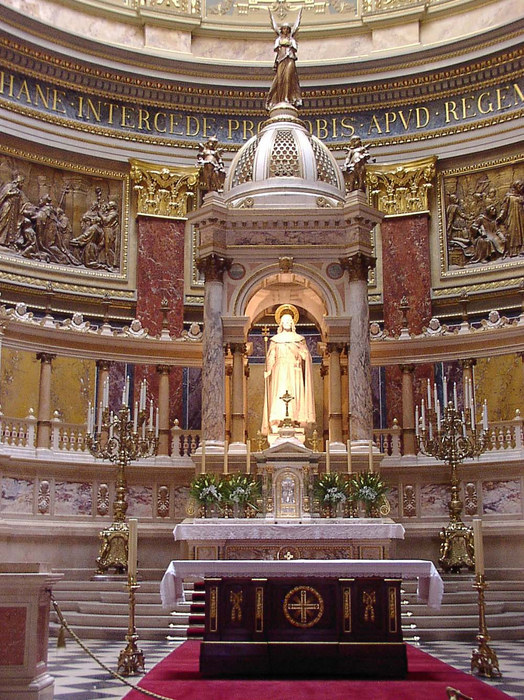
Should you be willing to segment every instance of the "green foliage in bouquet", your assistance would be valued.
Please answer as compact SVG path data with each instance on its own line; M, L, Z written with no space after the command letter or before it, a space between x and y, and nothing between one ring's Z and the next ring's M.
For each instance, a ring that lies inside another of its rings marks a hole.
M225 501L229 504L248 505L257 511L256 502L261 495L261 483L252 476L244 474L232 474L227 481L223 481L223 491Z
M220 479L214 474L203 474L193 479L190 485L189 494L198 504L221 504L224 498L224 486Z
M335 505L339 503L344 503L352 497L347 482L340 474L333 473L324 474L317 479L314 486L314 495L318 500L321 507L327 505Z

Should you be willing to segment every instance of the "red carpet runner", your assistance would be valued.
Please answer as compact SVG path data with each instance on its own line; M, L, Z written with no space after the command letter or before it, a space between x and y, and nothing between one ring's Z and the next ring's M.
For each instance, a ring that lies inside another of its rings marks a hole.
M450 686L477 700L508 700L509 696L472 676L459 671L414 647L408 646L408 677L404 680L327 680L273 679L263 680L225 679L217 680L201 679L199 675L199 641L187 641L158 664L140 681L139 685L146 689L175 700L447 700L446 688ZM143 700L148 697L132 689L123 700Z

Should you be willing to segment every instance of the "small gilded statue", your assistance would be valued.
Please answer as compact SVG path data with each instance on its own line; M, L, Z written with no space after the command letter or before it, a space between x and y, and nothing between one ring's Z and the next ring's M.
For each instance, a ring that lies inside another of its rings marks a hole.
M346 191L351 192L357 190L366 191L366 164L370 158L370 153L367 147L363 145L359 136L355 135L351 137L347 151L347 155L343 167L344 176L346 184Z
M216 136L211 136L204 144L200 143L200 150L197 156L197 165L201 167L200 176L200 185L202 190L207 193L212 191L221 192L225 179L225 169L221 154L221 150L218 145L218 140Z
M271 24L277 35L273 49L276 53L274 67L275 75L266 102L268 110L281 103L288 103L298 108L302 105L301 91L296 68L297 52L297 43L294 37L299 27L302 9L300 10L294 24L284 23L279 26L270 10Z

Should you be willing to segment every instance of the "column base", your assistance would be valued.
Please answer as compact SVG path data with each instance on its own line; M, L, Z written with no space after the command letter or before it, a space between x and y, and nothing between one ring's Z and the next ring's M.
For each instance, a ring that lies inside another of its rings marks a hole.
M0 682L0 700L53 700L54 694L54 687L55 681L53 677L46 672L38 676L26 685L17 685L14 679L5 679Z

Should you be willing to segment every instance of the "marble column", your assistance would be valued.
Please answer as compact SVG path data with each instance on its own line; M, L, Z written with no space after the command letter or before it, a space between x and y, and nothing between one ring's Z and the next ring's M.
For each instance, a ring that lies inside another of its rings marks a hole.
M345 352L341 357L341 383L342 405L342 425L343 441L345 445L350 436L350 423L349 400L348 364L348 358Z
M39 398L37 420L37 436L36 445L37 449L41 448L50 449L51 421L51 383L52 361L57 355L41 352L35 356L41 362L39 388Z
M157 456L167 456L169 453L170 431L169 420L169 402L170 394L169 377L171 369L170 365L157 365L156 370L159 376L158 402L159 438Z
M98 403L99 404L103 401L103 390L105 381L109 379L109 374L110 370L111 362L107 360L96 360L97 374L97 390L96 394ZM98 405L96 408L98 412Z
M403 439L403 451L405 455L412 455L416 454L415 428L414 417L414 390L413 381L415 366L412 364L403 364L399 366L402 373L402 417Z
M322 407L323 405L322 422L319 432L319 437L322 437L322 445L325 444L326 439L329 439L329 367L327 363L327 357L324 355L322 359L322 363L320 367L320 375L322 380L323 398Z
M245 429L244 398L244 357L246 350L246 345L243 343L231 343L230 348L233 358L232 375L231 398L231 444L244 443Z
M198 260L197 264L205 279L204 294L204 312L202 386L202 437L206 444L206 448L216 446L222 448L224 443L225 435L225 372L223 340L223 331L221 317L223 310L223 273L231 266L231 259L212 253Z
M341 382L341 365L340 356L344 347L342 343L327 343L327 349L329 356L329 439L331 444L342 445L342 405Z
M373 438L373 424L369 324L368 285L368 271L375 266L375 258L360 252L341 260L343 266L347 269L349 277L348 310L351 318L350 333L349 362L349 407L351 415L351 436L353 441L367 441Z

